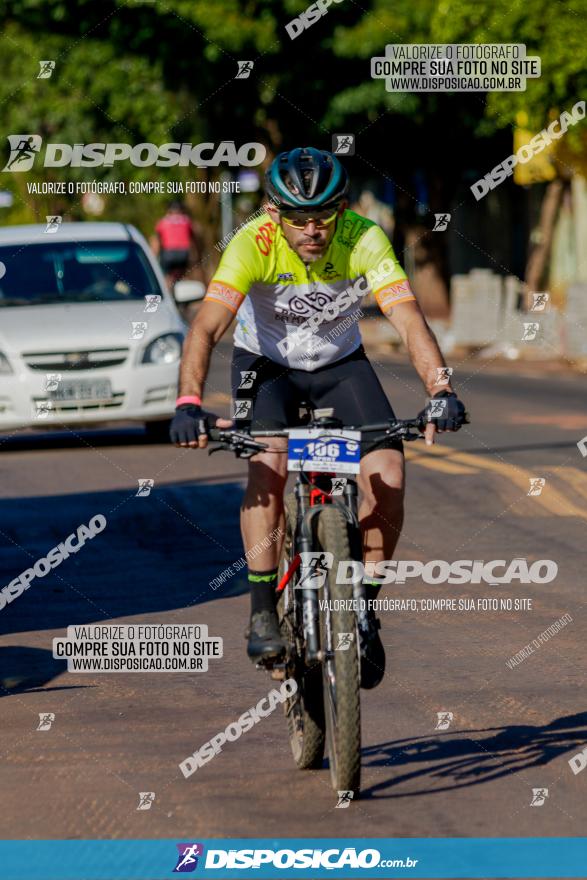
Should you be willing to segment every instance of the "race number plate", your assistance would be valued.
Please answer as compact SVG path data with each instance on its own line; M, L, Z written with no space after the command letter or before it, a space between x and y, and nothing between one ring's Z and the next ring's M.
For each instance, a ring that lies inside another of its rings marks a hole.
M360 468L360 443L361 435L359 431L312 429L302 429L290 429L288 443L288 470L345 473L358 473Z

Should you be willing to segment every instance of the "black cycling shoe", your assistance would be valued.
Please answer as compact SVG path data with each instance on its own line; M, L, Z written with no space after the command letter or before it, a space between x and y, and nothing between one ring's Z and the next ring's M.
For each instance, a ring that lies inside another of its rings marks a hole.
M384 648L379 635L381 623L370 609L367 613L367 631L360 630L359 634L360 642L360 684L363 689L371 689L377 686L384 677L386 660Z
M249 628L245 635L248 639L247 654L254 663L279 657L285 652L285 644L281 636L277 614L274 610L262 610L251 615Z

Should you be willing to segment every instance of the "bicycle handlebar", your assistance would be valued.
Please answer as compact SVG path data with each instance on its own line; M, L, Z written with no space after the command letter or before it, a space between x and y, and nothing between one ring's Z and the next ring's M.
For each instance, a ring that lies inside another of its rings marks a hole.
M288 437L292 428L288 428L276 430L258 430L247 432L232 428L226 429L211 427L208 432L210 439L222 445L210 450L210 453L226 449L234 452L240 457L249 457L268 448L267 444L254 440L253 437ZM419 439L424 435L412 433L412 428L422 432L427 422L426 419L415 418L403 420L392 419L385 422L356 426L317 424L311 423L305 427L332 431L353 430L363 433L382 432L388 436L392 436L408 441Z

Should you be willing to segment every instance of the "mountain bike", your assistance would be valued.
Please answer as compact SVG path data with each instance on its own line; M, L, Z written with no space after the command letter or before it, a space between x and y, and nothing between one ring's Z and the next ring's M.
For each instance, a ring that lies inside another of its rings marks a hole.
M361 426L343 426L330 409L315 410L306 425L282 430L244 432L232 429L209 429L210 438L220 443L209 452L227 449L244 459L269 448L254 437L288 437L288 470L298 473L294 489L285 499L285 532L280 559L277 592L277 610L286 647L284 659L268 666L274 678L294 678L298 689L284 704L291 748L295 762L299 769L320 768L327 747L332 787L339 792L358 794L360 785L361 730L360 693L360 643L367 626L367 605L361 565L353 567L351 563L362 563L362 542L358 516L356 475L360 467L360 442L362 434L373 433L409 441L421 438L425 422L418 419L396 420ZM339 563L351 564L351 577L338 578Z

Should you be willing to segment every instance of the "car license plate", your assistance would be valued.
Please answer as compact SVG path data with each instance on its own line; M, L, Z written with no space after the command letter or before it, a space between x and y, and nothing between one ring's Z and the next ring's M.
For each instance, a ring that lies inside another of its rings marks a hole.
M99 401L110 400L112 397L112 389L110 380L103 379L90 381L78 380L60 381L55 389L48 392L48 397L53 400L60 401L75 401L86 400Z
M330 429L293 429L289 431L288 448L288 471L309 471L343 473L358 473L360 469L360 441L361 435L359 431L353 431Z

